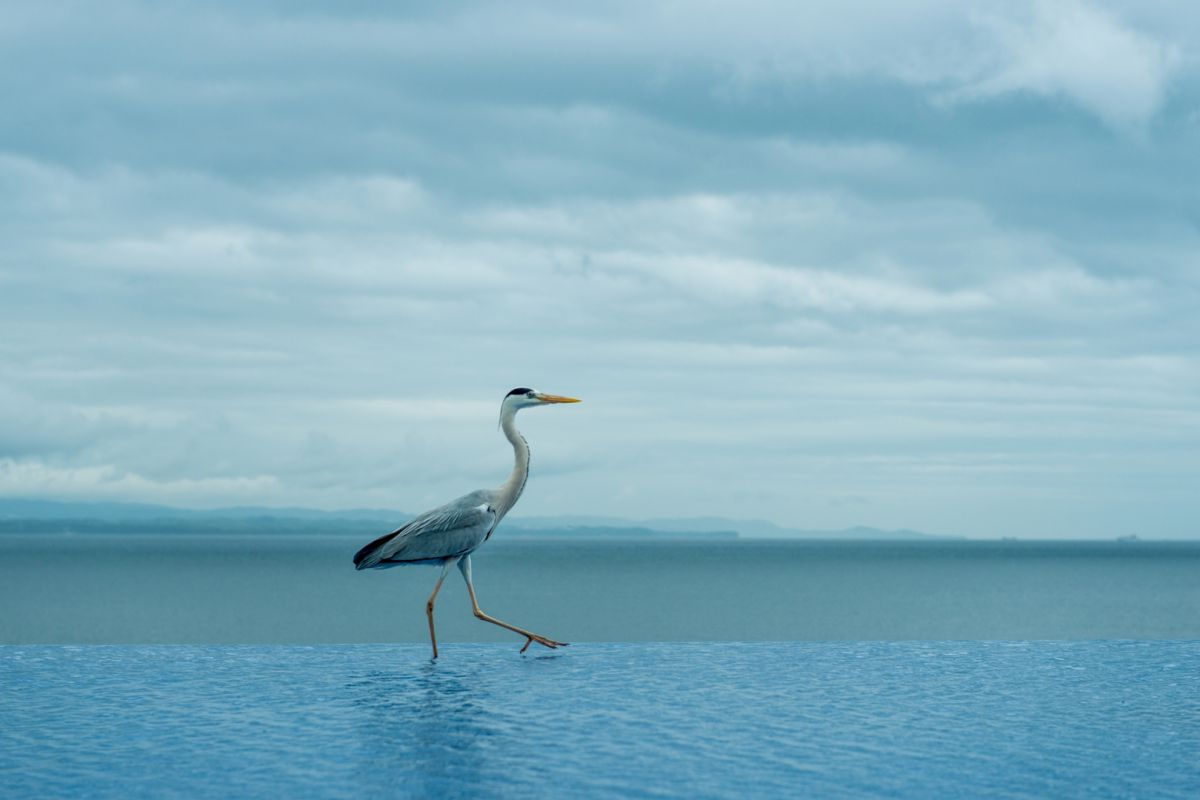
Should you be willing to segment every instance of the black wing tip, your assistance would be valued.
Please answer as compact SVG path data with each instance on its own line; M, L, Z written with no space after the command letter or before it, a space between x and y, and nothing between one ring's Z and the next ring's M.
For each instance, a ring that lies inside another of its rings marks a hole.
M407 524L397 529L383 535L364 546L354 555L353 560L356 570L363 570L373 568L383 562L379 554L385 544L407 528Z
M356 569L360 571L374 567L379 563L378 553L383 544L394 535L394 532L385 535L369 543L356 552L353 558L353 562Z

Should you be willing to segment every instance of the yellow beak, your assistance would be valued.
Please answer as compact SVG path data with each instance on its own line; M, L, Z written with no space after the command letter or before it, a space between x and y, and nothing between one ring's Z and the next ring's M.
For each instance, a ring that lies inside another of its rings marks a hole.
M540 401L546 403L577 403L582 401L578 399L570 397L547 394L541 393L537 393L536 398Z

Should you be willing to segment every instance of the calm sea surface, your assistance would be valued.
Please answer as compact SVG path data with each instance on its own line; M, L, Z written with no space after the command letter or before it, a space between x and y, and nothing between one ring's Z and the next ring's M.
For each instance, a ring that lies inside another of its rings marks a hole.
M476 584L483 609L500 618L564 641L669 641L1043 639L1200 639L1200 543L1036 542L535 542L495 539L474 556ZM0 535L0 643L353 643L426 641L424 603L438 574L435 568L413 567L357 574L349 561L362 540L344 537ZM444 642L518 641L508 633L473 619L461 578L453 571L438 602L438 626Z
M522 657L506 644L451 644L435 665L422 645L228 646L0 646L0 795L6 798L147 797L680 797L799 797L1196 798L1200 788L1200 642L883 642L582 644L554 655Z

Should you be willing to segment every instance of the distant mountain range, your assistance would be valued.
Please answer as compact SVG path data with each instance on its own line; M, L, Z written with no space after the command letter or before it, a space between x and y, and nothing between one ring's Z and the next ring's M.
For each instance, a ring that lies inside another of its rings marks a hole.
M159 505L104 502L69 502L0 498L0 532L50 533L125 532L320 533L378 535L399 526L413 515L397 511L378 509L354 509L327 511L302 508L236 507L206 510L188 509ZM789 529L762 520L733 520L720 517L631 519L603 516L557 516L553 517L513 517L506 520L502 530L507 538L641 539L815 539L874 540L960 539L965 537L939 536L906 529L888 530L859 526L839 530Z
M949 540L962 539L966 537L931 534L909 529L888 530L864 526L857 526L841 529L804 529L783 527L764 520L740 520L709 516L686 518L654 518L633 520L601 516L564 516L560 517L539 517L513 518L513 524L534 530L576 526L636 526L662 532L676 532L700 530L732 530L741 538L770 539L844 539L899 540L926 539Z

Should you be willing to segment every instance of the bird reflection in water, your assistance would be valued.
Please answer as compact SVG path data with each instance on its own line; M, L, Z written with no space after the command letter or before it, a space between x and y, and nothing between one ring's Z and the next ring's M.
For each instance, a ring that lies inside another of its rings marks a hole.
M361 776L378 782L381 793L392 793L401 787L404 795L438 796L450 791L470 795L490 785L494 787L513 739L502 734L511 729L511 721L505 718L502 705L480 688L480 669L449 670L437 663L426 663L410 673L377 670L367 673L348 687L355 706L362 709L357 725L361 733Z

